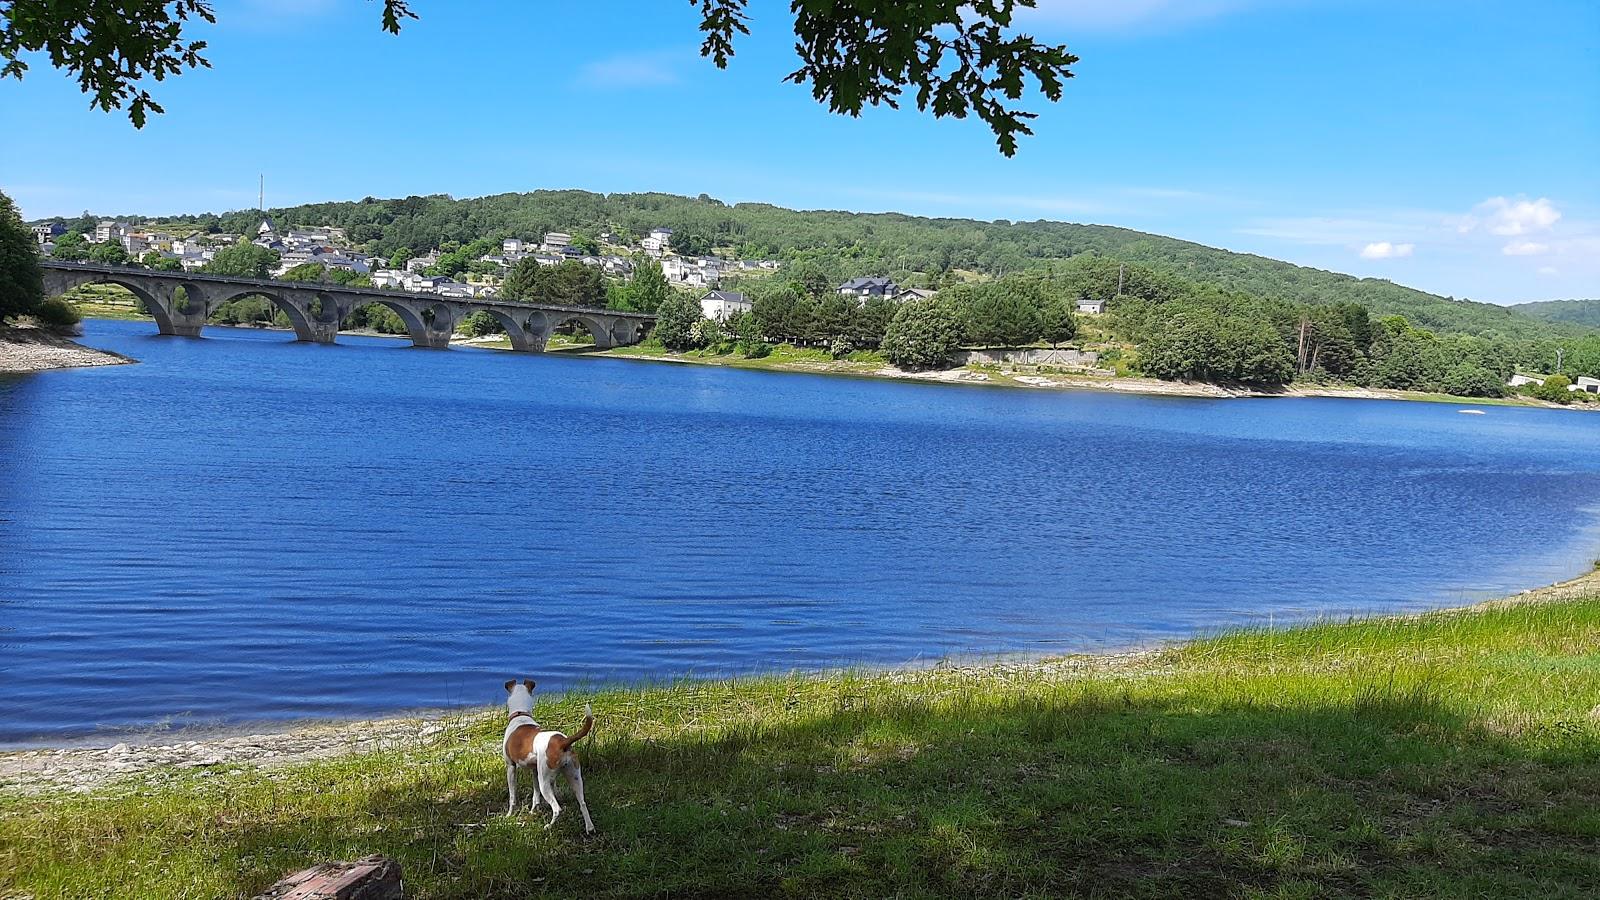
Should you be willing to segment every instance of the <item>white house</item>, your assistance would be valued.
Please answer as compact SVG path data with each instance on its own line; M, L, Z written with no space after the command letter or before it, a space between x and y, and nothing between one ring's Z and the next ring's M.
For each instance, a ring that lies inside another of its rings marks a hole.
M93 243L105 243L115 240L119 240L128 229L126 223L107 220L103 220L97 223L93 236L89 241Z
M522 239L514 238L510 238L502 240L502 255L509 259L515 259L528 252L528 247Z
M559 232L547 232L544 236L541 248L546 252L557 253L563 252L571 244L571 234Z
M54 238L65 233L67 228L61 223L55 222L32 226L32 230L37 242L41 245L53 242Z
M753 303L742 293L717 290L711 290L700 299L702 313L705 317L718 322L726 322L736 314L753 310Z
M393 287L397 288L405 286L406 273L391 269L371 272L370 278L373 286L377 288Z
M414 275L406 280L405 286L407 290L415 292L436 292L440 290L441 286L452 281L448 276L418 276Z
M420 273L425 269L433 266L437 264L439 260L439 253L435 250L422 256L412 258L407 260L405 267L408 272Z
M673 231L669 228L654 228L641 242L641 248L649 255L656 258L662 257L670 248Z
M897 302L906 302L910 301L931 299L936 296L937 291L928 289L914 288L905 288L892 297Z
M448 297L469 299L475 296L476 290L472 285L445 278L438 282L433 289L436 293Z
M1600 379L1586 376L1578 376L1570 386L1569 390L1576 392L1583 392L1593 394L1600 394Z
M1517 387L1525 385L1542 385L1546 376L1528 375L1520 373L1514 373L1506 384L1511 387Z
M214 258L216 251L211 249L207 249L184 254L179 261L184 271L196 271L202 268Z
M714 258L697 258L667 257L662 260L661 264L663 275L668 281L694 288L713 288L719 283L721 276L721 261Z
M1106 310L1107 306L1107 302L1103 300L1094 300L1087 298L1080 298L1076 304L1076 312L1095 315L1103 314Z

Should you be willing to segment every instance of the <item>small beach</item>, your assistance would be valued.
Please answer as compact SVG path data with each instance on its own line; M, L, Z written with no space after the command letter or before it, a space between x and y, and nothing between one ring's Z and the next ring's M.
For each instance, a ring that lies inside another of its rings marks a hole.
M0 328L0 374L16 374L66 368L127 364L137 361L117 353L88 348L64 336L38 328Z

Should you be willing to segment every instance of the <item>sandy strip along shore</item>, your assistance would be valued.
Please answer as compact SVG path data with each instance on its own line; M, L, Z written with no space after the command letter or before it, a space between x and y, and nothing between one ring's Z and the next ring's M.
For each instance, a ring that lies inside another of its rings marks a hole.
M64 368L128 364L137 360L113 352L97 350L82 346L69 338L46 330L34 328L0 328L0 374L13 374Z

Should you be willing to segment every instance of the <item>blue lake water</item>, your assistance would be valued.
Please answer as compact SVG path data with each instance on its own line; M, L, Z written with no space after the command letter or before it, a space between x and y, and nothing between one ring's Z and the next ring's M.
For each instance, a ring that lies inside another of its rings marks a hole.
M110 738L126 730L356 715L498 702L506 677L535 676L545 690L622 680L926 660L948 655L1087 650L1186 636L1228 625L1455 604L1574 576L1600 554L1600 415L1496 406L1465 416L1453 405L1322 399L1203 400L930 385L477 350L420 351L396 341L347 337L334 347L291 343L287 334L211 328L206 339L159 338L148 323L89 321L86 343L134 355L142 364L0 378L0 743Z

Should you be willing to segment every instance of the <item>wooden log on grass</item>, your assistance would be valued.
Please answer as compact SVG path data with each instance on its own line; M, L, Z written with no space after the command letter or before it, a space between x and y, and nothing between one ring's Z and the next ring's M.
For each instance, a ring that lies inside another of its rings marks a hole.
M334 862L318 864L285 877L263 893L256 896L255 900L403 900L403 887L400 865L380 855L371 855L352 862Z

